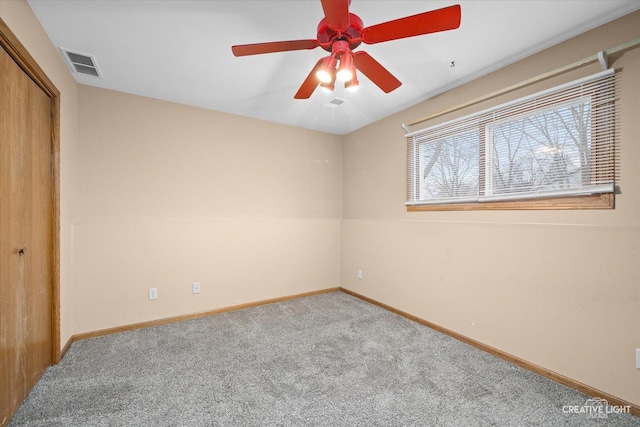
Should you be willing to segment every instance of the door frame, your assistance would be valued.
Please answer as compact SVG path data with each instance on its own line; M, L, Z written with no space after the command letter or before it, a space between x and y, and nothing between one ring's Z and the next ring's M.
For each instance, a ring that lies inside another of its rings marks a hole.
M60 92L15 35L0 17L0 45L21 68L51 100L51 108L52 118L51 123L52 187L52 245L51 252L52 256L51 299L51 335L51 364L56 364L61 360L60 323Z

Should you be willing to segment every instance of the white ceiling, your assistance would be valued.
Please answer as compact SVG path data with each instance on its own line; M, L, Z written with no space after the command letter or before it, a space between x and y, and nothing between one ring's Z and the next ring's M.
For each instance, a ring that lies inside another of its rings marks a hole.
M319 0L257 0L251 1L189 0L27 0L56 47L93 55L102 75L101 79L84 75L73 74L78 83L337 134L345 134L588 30L640 8L639 0L530 0L508 1L352 0L350 11L360 16L366 26L456 4L462 5L462 19L460 29L371 45L361 45L355 50L365 50L400 80L404 85L389 94L384 93L364 76L359 75L360 88L352 94L337 86L333 94L317 89L309 100L295 100L293 96L318 59L328 54L321 48L234 58L231 45L285 40L314 39L323 11ZM329 101L337 97L347 101L338 107L328 107Z

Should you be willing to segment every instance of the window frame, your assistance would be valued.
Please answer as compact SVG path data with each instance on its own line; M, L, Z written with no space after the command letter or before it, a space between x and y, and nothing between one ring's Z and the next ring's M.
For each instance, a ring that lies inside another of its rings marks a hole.
M431 211L503 210L554 210L591 209L615 209L615 169L611 190L587 193L580 193L581 189L571 189L566 191L550 192L556 194L542 195L524 191L522 199L513 194L504 194L504 199L492 192L486 199L487 188L493 187L493 148L495 141L491 140L493 132L499 124L517 121L518 117L526 119L550 111L554 111L574 105L589 103L591 117L597 114L595 110L602 107L596 103L600 92L594 91L569 98L545 107L534 108L495 120L479 120L477 125L479 137L478 146L479 169L477 199L471 200L429 201L416 196L411 201L409 194L421 194L420 188L423 168L421 165L423 145L433 141L412 142L407 144L407 150L412 145L415 151L411 154L407 153L407 197L406 208L408 212ZM579 84L580 80L612 77L614 93L617 85L614 70L610 69L592 76L562 85L503 105L514 105L527 99L543 96L565 86ZM618 116L617 103L614 98L612 110L613 124L617 123ZM617 144L617 139L612 136L612 150ZM407 143L409 137L422 131L407 133ZM470 129L463 129L458 134L470 133ZM488 111L497 110L502 106L488 108ZM590 126L597 127L599 122L592 122ZM483 112L470 115L470 117L480 116ZM616 163L615 152L610 155ZM447 138L452 137L456 133L450 133ZM447 123L456 122L455 118ZM413 184L417 187L409 190ZM437 129L442 124L432 127ZM616 132L609 129L612 135ZM410 174L418 174L418 178ZM596 128L591 132L598 132Z

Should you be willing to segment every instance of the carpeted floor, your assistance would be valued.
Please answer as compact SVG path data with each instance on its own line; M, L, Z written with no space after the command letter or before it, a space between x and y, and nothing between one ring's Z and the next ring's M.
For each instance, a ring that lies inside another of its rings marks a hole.
M221 314L205 318L127 332L74 343L60 364L49 368L17 412L9 426L128 426L244 426L640 426L640 418L627 414L607 414L605 419L588 418L586 414L567 414L562 411L564 405L583 407L587 396L494 357L458 341L341 292L335 292Z

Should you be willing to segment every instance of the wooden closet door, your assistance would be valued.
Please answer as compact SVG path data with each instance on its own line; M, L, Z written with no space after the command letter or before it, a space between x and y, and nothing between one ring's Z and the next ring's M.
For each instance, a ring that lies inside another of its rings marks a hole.
M0 426L6 425L21 402L52 362L52 275L53 225L51 100L22 70L4 49L0 48L0 419Z

